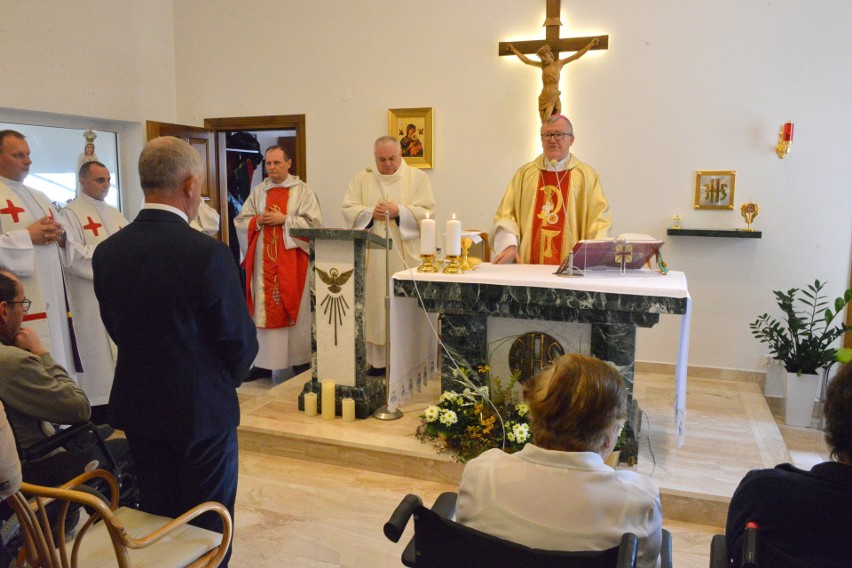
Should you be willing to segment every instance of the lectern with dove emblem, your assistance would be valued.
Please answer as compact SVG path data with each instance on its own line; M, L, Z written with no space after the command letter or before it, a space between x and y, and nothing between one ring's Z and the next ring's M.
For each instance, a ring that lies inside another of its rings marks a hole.
M312 392L321 398L322 392L320 380L332 378L335 382L336 414L341 416L341 401L345 398L354 398L357 418L367 418L387 401L383 378L367 376L366 350L364 322L366 255L367 247L385 248L387 241L366 231L325 228L311 229L291 229L290 236L310 239L311 279L313 374L311 380L305 384L299 396L299 410L304 408L304 394Z

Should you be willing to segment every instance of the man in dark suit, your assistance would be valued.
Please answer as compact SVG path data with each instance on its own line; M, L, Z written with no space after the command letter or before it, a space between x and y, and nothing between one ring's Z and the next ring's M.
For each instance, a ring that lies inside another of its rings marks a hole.
M236 392L257 353L256 330L248 312L230 250L223 244L191 228L187 220L195 218L200 205L204 169L198 153L188 144L174 137L161 137L148 142L139 158L139 175L146 202L136 220L98 245L93 257L94 285L104 325L118 347L116 371L109 403L112 424L126 432L140 484L142 510L173 517L206 500L222 502L233 514L237 488L238 458L236 428L239 423L239 407ZM197 525L221 531L220 521L201 517Z

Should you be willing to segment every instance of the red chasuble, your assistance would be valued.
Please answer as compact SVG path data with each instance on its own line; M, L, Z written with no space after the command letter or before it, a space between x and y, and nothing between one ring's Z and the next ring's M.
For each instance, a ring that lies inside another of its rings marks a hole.
M566 215L569 194L571 171L566 170L560 172L544 171L540 172L533 218L530 264L549 264L556 265L560 264L563 258L563 234L567 220Z
M266 313L266 322L259 328L279 328L295 326L299 313L299 309L305 284L309 260L307 254L299 248L286 249L284 245L283 225L266 225L257 231L257 217L253 217L248 226L249 240L243 266L246 270L246 279L247 301L250 314L254 316L254 296L252 285L256 253L262 253L262 267L264 296L263 301ZM286 215L290 189L282 187L273 187L266 193L266 211L279 211ZM258 245L261 232L263 233L263 250L258 252Z

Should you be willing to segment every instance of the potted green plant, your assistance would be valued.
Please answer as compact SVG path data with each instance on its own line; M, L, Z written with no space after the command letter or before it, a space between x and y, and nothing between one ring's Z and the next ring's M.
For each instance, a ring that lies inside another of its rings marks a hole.
M784 316L781 322L765 313L750 324L751 332L760 342L768 345L772 356L781 361L787 371L787 393L785 401L785 423L798 426L809 426L819 383L818 370L834 361L836 353L833 343L849 328L838 316L852 299L852 288L845 291L844 295L835 299L832 310L822 292L826 284L816 280L804 289L794 288L787 291L773 291L778 305Z

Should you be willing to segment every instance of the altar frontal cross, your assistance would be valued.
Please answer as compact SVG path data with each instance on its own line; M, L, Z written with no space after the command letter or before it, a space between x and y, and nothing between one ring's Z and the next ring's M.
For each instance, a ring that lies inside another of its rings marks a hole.
M539 49L546 45L550 46L554 56L558 59L560 52L575 52L580 50L593 40L598 39L599 43L590 50L604 50L608 48L608 35L571 38L559 38L559 32L562 24L560 18L561 0L546 0L546 19L543 25L546 29L546 40L528 40L513 42L499 42L499 56L509 56L514 55L509 46L512 45L523 54L534 54Z

